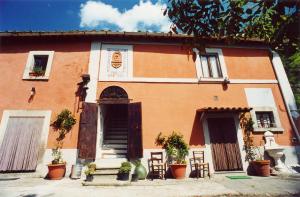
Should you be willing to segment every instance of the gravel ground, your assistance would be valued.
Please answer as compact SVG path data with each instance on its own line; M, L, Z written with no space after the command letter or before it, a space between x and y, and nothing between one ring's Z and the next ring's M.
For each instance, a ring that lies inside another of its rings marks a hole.
M1 180L0 176L0 196L7 197L48 197L65 196L69 197L94 196L155 196L159 197L166 196L239 196L276 196L280 197L291 196L300 196L300 179L290 179L287 177L251 177L251 179L247 179L233 180L229 179L223 175L216 175L210 179L194 179L176 180L172 179L164 180L156 180L152 181L148 180L132 183L128 186L82 186L83 180L71 180L67 178L57 181L52 181L34 177L22 177L16 180Z

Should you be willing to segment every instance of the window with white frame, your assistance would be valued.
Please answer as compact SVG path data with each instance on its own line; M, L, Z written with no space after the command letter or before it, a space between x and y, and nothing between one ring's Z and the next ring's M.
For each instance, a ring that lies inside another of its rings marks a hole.
M276 125L273 113L272 111L257 111L255 112L257 123L257 127L260 128L276 128Z
M201 67L202 75L205 78L222 78L222 71L221 69L219 60L218 55L217 53L208 53L206 54L200 54Z
M280 118L277 109L276 105L271 88L245 88L246 98L247 98L248 106L254 108L250 111L252 119L254 123L253 125L254 131L255 132L264 132L270 130L268 131L280 132L284 131L284 130L281 125Z
M23 79L36 80L34 79L43 80L47 80L49 77L50 71L51 69L54 52L55 51L30 51L28 57L26 65L23 76Z
M197 76L199 80L204 81L206 80L211 81L209 80L216 81L222 81L226 78L228 78L227 71L224 58L223 56L222 49L216 48L206 48L204 53L200 53L198 49L194 49L194 53L195 51L197 55L196 64Z

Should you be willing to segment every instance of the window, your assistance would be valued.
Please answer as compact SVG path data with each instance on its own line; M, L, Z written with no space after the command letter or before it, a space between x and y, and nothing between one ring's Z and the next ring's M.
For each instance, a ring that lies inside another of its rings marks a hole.
M32 80L38 79L39 80L47 80L49 77L50 72L51 68L54 51L30 51L29 54L23 76L23 79Z
M264 132L268 131L279 132L283 132L284 130L281 125L280 118L278 113L276 104L273 96L272 89L270 88L245 88L246 98L247 98L248 106L252 107L253 108L250 112L254 125L253 123L254 132Z
M218 54L203 54L201 55L200 56L201 66L202 72L202 76L206 78L223 78L219 60L218 58Z
M200 53L198 49L194 48L193 50L197 55L196 61L196 65L197 77L199 81L215 81L222 82L226 79L228 79L227 71L224 57L222 51L222 49L216 48L206 48L204 54Z
M276 124L274 119L273 112L269 111L270 112L260 112L256 111L256 116L257 124L258 128L276 128Z
M33 76L44 76L45 74L45 72L47 67L48 57L50 56L46 55L34 55L34 62L32 70L33 71L28 74L31 74Z

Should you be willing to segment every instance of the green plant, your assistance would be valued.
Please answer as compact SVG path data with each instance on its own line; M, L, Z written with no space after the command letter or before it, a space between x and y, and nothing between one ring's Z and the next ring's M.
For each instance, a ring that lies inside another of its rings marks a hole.
M241 127L244 131L244 149L246 153L246 155L245 160L249 162L256 160L263 160L263 155L260 151L259 147L255 146L253 141L253 137L251 135L254 129L253 127L254 123L251 117L248 113L242 113L240 117L240 125Z
M89 163L88 165L87 163L86 170L84 172L87 176L90 175L94 174L96 170L96 164L94 163Z
M56 119L52 124L51 126L55 129L54 130L59 132L59 136L56 139L58 143L58 146L62 147L60 146L63 144L61 144L66 135L72 128L76 123L76 120L72 114L68 109L63 109L60 114L57 115Z
M188 156L189 152L189 148L186 142L184 141L183 136L182 134L178 133L177 133L173 131L169 136L162 136L162 133L160 132L157 137L155 141L155 144L159 146L163 146L161 147L166 150L167 155L170 162L174 162L177 164L185 164L186 162L185 158Z
M123 162L122 161L121 166L118 172L120 173L118 174L129 173L131 172L131 163L129 162Z
M55 164L64 163L62 157L61 149L63 144L63 139L64 139L66 134L71 130L73 126L76 122L76 120L72 115L70 111L66 109L64 109L56 118L56 119L51 125L54 129L54 130L59 132L59 136L56 138L57 144L56 143L56 148L52 149L52 155L53 157L52 164Z
M33 67L32 72L37 74L38 75L44 75L45 74L45 70L44 70L40 67Z

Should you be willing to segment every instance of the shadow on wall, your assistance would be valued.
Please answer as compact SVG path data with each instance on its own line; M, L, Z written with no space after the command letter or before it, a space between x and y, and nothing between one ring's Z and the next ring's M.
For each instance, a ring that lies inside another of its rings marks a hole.
M200 121L200 113L198 113L196 112L194 120L191 134L189 142L190 147L191 146L205 146L204 133L202 123Z

